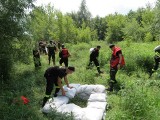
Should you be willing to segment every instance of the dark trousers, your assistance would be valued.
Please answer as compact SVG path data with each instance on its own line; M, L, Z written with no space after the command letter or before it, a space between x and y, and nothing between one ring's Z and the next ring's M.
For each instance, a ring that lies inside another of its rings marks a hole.
M68 58L61 58L59 62L59 63L62 67L62 63L64 63L65 67L68 67Z
M109 90L112 91L113 91L113 88L116 83L117 83L116 78L116 74L118 70L117 68L110 68L110 77L109 88L110 86Z
M98 73L101 73L99 63L97 59L98 58L90 58L90 60L88 66L92 66L91 65L93 61L94 63L97 68Z
M56 90L58 85L57 82L54 81L57 81L57 78L50 77L46 77L46 83L47 81L46 86L46 90L45 94L50 96L54 87L55 84L56 88ZM55 94L60 91L59 90L59 89L55 91Z
M55 54L48 54L49 65L50 65L50 61L52 57L53 65L55 65Z
M154 68L152 69L157 70L158 69L160 60L160 57L156 56L154 57L155 63Z
M41 66L40 57L33 57L34 61L34 63L35 67L37 67Z
M54 81L58 81L57 80L56 76L54 79L54 77L50 77L46 76L46 83L47 81L46 86L46 90L45 94L46 94L44 98L43 97L43 101L42 108L44 106L47 101L50 97L51 94L55 84L56 87L56 91L55 89L54 97L56 97L58 92L59 92L60 88L58 86L57 82Z

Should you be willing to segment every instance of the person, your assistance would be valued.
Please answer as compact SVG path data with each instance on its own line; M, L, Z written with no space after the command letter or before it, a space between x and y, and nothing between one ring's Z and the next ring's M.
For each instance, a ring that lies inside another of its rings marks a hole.
M65 95L65 92L62 85L62 79L63 77L65 82L67 86L67 87L71 88L73 87L69 86L69 84L67 76L68 74L72 74L75 70L75 67L70 66L67 68L62 68L61 66L61 68L58 66L53 66L55 67L51 67L46 70L44 76L46 79L47 84L46 85L46 90L45 94L46 94L44 98L43 97L43 102L42 107L44 106L48 99L49 99L53 89L54 85L56 86L54 97L56 97L58 92L59 92L60 88L62 92L62 95Z
M49 65L50 65L51 58L52 56L53 65L55 65L55 54L57 50L56 46L52 40L48 43L50 44L47 46L48 51L48 55Z
M47 42L43 40L42 42L42 39L39 43L39 50L42 55L42 53L46 55L47 55L46 47L47 43Z
M40 58L40 54L39 50L35 48L34 50L33 48L33 57L35 68L42 66L41 65Z
M59 53L60 60L59 63L61 67L63 62L64 63L66 68L67 66L68 68L68 58L71 56L67 48L65 48L64 44L62 44L62 48Z
M58 40L57 44L59 51L61 47L61 45L60 40L59 42Z
M154 59L155 63L153 68L152 69L149 75L149 79L151 77L154 72L158 69L160 60L160 45L154 48L155 54Z
M110 44L109 46L112 51L112 55L110 61L110 75L109 88L106 90L111 91L113 91L114 85L117 83L116 78L116 74L119 69L125 65L124 57L123 57L121 48L114 45L115 44Z
M90 51L90 58L88 66L89 68L92 64L93 61L94 63L97 68L97 70L99 74L103 73L100 69L100 67L98 59L97 59L99 55L99 51L101 47L102 46L98 46L95 48L91 48Z

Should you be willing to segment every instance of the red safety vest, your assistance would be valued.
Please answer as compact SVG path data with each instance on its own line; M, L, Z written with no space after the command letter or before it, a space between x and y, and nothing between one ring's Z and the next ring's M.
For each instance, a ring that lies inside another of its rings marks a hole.
M111 67L116 67L119 63L119 58L120 60L119 56L116 55L118 51L122 50L120 48L115 46L115 47L112 53L112 57L110 63ZM122 60L120 64L121 67L125 65L125 62L123 54L122 56Z
M62 57L65 58L69 57L69 54L68 49L64 48L62 50Z

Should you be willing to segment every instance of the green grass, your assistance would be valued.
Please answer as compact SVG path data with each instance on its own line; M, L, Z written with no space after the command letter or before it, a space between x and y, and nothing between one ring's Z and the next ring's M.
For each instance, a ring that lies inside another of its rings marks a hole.
M152 67L154 63L154 58L153 60L154 53L153 48L158 45L158 42L146 43L134 43L120 42L116 44L121 47L126 61L126 65L123 70L118 71L117 76L117 81L120 86L121 90L108 93L108 107L106 116L106 120L159 120L160 97L160 70L153 74L152 78L148 79L148 72ZM32 56L28 59L30 60L30 64L28 65L16 62L11 74L13 78L7 84L2 82L0 93L0 119L3 120L64 120L72 120L73 118L67 115L63 115L55 112L51 114L45 115L40 112L40 110L45 91L45 80L43 76L45 70L49 67L47 55L41 55L42 68L36 69L34 67ZM111 51L108 47L106 43L102 41L93 41L88 44L86 43L82 43L74 45L66 44L66 47L70 50L71 56L69 59L69 65L72 65L76 67L76 70L74 74L68 76L70 83L91 84L101 84L108 87L109 77L109 60L111 55ZM104 71L104 74L98 75L95 65L90 69L86 69L89 59L89 50L91 47L95 47L100 44L102 47L100 51L99 61L100 61L101 70ZM23 95L30 99L30 103L28 105L24 105L20 103L14 103L14 99L19 99ZM83 101L76 97L70 101L82 107L86 106L87 101ZM60 65L59 64L58 52L56 55L56 65Z

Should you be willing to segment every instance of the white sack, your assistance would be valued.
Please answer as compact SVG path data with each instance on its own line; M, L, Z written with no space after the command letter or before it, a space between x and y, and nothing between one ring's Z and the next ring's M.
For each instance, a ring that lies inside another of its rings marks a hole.
M53 109L56 109L60 107L61 105L66 104L69 102L69 98L65 96L56 96L58 97L50 98L42 109L42 112L47 113L51 112Z
M106 94L104 93L93 93L95 94L91 94L88 100L90 102L96 102L97 101L102 102L106 102Z
M64 95L70 98L70 99L74 98L74 97L76 93L76 89L74 88L69 88L66 86L63 87L66 92L64 93L67 95ZM62 95L62 91L61 90L56 94L58 95Z
M103 116L103 110L102 109L90 108L83 108L83 110L85 113L82 120L102 120Z
M72 113L74 117L74 120L85 120L83 119L84 113L84 112L81 107L78 106L72 103L70 104L65 104L61 106L57 109L57 111L63 113L67 113L71 114Z
M69 85L69 86L75 88L76 89L76 93L81 85L80 84L72 83L70 84ZM67 87L65 84L64 87Z
M108 102L88 102L87 104L87 108L92 108L103 109L101 110L105 111L107 103Z
M92 53L94 49L95 48L90 48L89 53Z
M93 93L105 93L105 86L101 85L81 85L78 89L77 93L81 93L84 92L89 95Z

